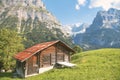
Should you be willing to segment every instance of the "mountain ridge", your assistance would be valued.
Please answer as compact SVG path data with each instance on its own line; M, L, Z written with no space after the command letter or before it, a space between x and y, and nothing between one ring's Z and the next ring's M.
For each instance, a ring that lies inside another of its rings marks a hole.
M71 44L71 39L68 35L63 29L61 23L57 20L55 16L47 10L42 0L0 0L0 28L9 28L15 30L28 40L26 44L25 45L29 44L30 45L26 47L32 46L34 44L41 42L47 41L56 40L58 39Z
M120 34L119 36L120 32L120 10L119 10L112 8L107 11L99 11L94 19L92 25L91 23L90 27L87 28L85 33L83 34L77 34L74 38L74 40L75 44L79 44L81 46L85 49L87 50L91 49L106 48L106 47L119 48L120 46Z

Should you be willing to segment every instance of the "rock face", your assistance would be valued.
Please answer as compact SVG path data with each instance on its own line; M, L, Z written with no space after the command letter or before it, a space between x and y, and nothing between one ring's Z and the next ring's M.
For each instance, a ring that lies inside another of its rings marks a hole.
M16 30L19 33L23 34L24 38L25 36L29 42L34 44L40 42L46 41L59 39L66 42L67 40L69 43L70 39L69 37L68 39L68 36L66 32L62 29L62 25L61 24L46 8L42 1L43 0L0 0L0 28L4 28L4 27Z
M82 33L78 34L74 37L74 41L75 43L80 45L85 49L91 49L104 48L108 47L119 48L120 46L120 10L114 9L112 8L107 11L99 11L96 16L93 22L90 26L91 27L87 28L85 33Z
M35 21L37 20L41 22L45 22L47 25L46 27L50 28L55 27L61 27L60 23L57 20L51 13L47 11L42 1L40 0L5 0L1 1L2 3L1 10L0 15L1 13L0 19L1 17L1 21L3 21L3 19L15 18L18 20L14 22L17 22L15 23L18 30L20 32L24 31L27 27L23 24L25 22L28 26L29 24L29 30L31 30L36 27L34 24Z

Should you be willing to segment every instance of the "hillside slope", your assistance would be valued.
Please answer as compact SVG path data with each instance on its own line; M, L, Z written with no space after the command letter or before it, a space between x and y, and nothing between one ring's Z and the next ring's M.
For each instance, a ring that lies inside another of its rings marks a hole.
M77 64L77 67L72 69L55 69L49 72L45 73L41 75L28 78L28 79L32 79L39 80L39 79L44 80L120 80L120 75L119 77L120 73L120 49L101 49L99 50L89 51L74 55L72 58L73 59L72 62Z
M78 64L79 68L79 72L76 74L80 74L79 75L80 80L120 80L120 61L119 63L120 59L120 49L101 49L97 50L84 52L80 54L74 55L73 58L73 62Z
M120 49L98 49L100 50L88 51L78 54L76 54L72 56L72 62L78 65L76 66L78 67L72 68L58 69L54 69L50 71L44 73L36 76L26 78L26 80L120 80ZM0 76L1 80L13 80L12 78L1 77ZM19 79L14 79L17 80L21 80Z

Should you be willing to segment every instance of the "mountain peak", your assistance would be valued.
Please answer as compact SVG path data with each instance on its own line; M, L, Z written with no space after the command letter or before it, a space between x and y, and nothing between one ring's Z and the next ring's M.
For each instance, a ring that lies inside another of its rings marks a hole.
M101 28L114 28L113 24L118 23L119 23L120 19L119 16L120 18L120 10L114 9L115 8L111 8L107 11L99 11L96 16L92 24L93 27L94 25L97 29L98 27Z
M109 12L113 12L117 10L118 9L112 8L111 8L107 11Z
M1 19L1 20L6 18L13 17L14 17L19 20L18 21L16 24L17 24L18 32L24 31L24 28L22 31L20 27L22 27L23 23L21 22L26 21L31 23L29 24L33 24L29 26L31 31L34 27L33 23L34 23L35 20L37 20L41 22L47 23L46 26L47 27L51 29L53 27L55 27L60 28L61 26L60 22L56 19L56 17L51 14L46 8L42 1L43 0L2 0L1 3L2 3L2 7L0 7L1 11L0 10L1 17L0 15Z
M2 5L7 6L11 6L15 5L13 6L17 5L15 6L19 5L26 6L31 6L42 7L46 8L45 7L42 1L43 0L5 0L1 2L4 4Z
M119 10L112 8L107 11L99 11L96 16L93 22L90 26L91 27L87 28L86 32L82 34L81 33L76 35L74 39L74 41L75 43L80 45L86 49L90 49L103 48L109 47L118 48L120 47L120 34L119 36L120 32L120 10Z

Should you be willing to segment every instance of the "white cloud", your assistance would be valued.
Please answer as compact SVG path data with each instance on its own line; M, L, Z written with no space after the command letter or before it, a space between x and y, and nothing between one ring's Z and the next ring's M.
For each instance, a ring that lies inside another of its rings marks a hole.
M84 6L86 2L86 0L77 0L78 3L77 3L75 7L77 11L78 10L80 9L80 6Z
M86 0L78 0L78 5L85 5Z
M77 3L75 7L77 11L78 9L79 11L80 7Z
M105 10L108 10L110 8L115 8L120 9L120 0L90 0L90 3L89 8L92 8L101 7Z

